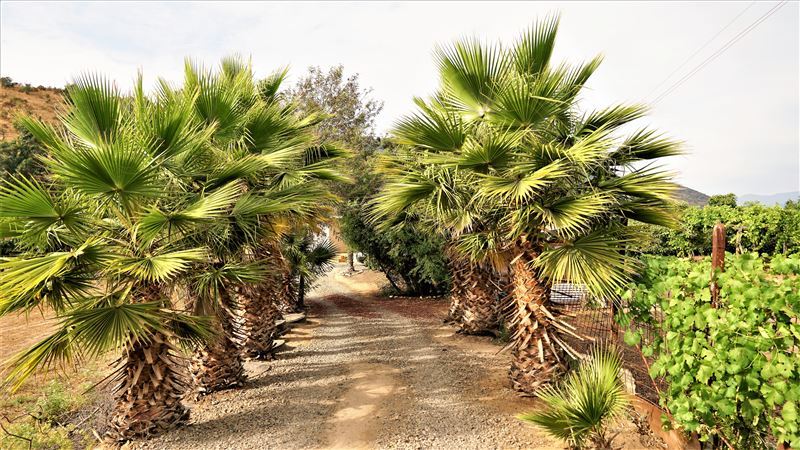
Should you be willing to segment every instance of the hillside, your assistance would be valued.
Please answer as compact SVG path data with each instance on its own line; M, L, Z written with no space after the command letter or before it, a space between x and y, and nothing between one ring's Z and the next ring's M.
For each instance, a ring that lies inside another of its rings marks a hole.
M702 206L706 205L710 197L703 193L692 189L685 186L680 186L675 194L675 198L680 201L685 202L693 206Z
M3 84L0 88L0 141L14 140L19 134L13 125L14 118L21 113L30 114L49 122L55 122L59 111L63 102L61 89L40 87L34 87L12 83L8 79L4 79Z

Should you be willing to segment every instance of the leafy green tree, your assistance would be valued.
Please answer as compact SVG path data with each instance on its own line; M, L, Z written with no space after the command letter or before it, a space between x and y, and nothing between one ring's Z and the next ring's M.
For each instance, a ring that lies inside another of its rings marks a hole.
M288 94L289 98L296 104L299 112L303 114L321 113L325 117L319 124L316 131L323 141L340 142L358 155L368 152L373 148L375 119L383 107L383 102L370 98L372 90L362 88L358 73L345 78L343 65L331 67L327 72L318 67L310 67L305 77L301 78Z
M384 106L382 102L371 98L371 89L362 88L358 73L345 78L343 65L331 67L327 72L318 67L310 67L307 73L288 94L300 112L305 114L320 113L324 115L316 130L323 141L340 142L354 154L343 165L343 172L356 181L351 186L336 185L331 188L345 202L363 199L363 188L359 182L372 168L371 158L380 146L380 141L374 134L375 119ZM347 253L351 270L353 270L353 255L352 251Z
M396 228L386 229L376 226L371 220L364 204L351 204L345 207L341 220L341 228L344 240L353 248L367 255L367 264L383 272L396 292L405 295L432 295L444 292L448 285L447 261L444 255L444 240L439 236L430 232L418 223L407 222Z
M709 198L708 203L709 206L722 206L737 207L737 199L735 194L729 193L730 194L718 195L714 195Z
M404 118L394 130L397 141L405 146L406 159L419 163L396 169L376 202L376 214L389 219L405 212L432 219L436 227L452 238L459 253L476 262L490 262L500 270L510 270L515 305L512 380L515 389L532 392L566 369L567 356L577 356L562 336L571 332L549 300L553 282L582 283L599 296L608 297L636 271L636 263L625 251L642 242L629 220L666 225L673 223L668 207L674 187L668 174L652 166L660 158L679 154L679 144L646 127L625 136L619 128L645 116L646 107L621 105L584 113L577 108L577 97L600 62L600 57L575 67L551 62L559 20L553 19L534 25L511 46L503 47L468 38L436 51L441 87L429 100L417 100L418 111Z

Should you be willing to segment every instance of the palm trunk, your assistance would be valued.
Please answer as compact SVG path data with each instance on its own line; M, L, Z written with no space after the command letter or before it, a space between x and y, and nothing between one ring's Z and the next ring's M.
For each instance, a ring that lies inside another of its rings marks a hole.
M274 340L277 336L277 329L276 322L280 316L280 312L276 303L275 295L277 282L272 278L268 278L261 285L245 290L241 301L244 307L243 334L242 344L245 352L248 357L261 360L272 359L273 355L272 351Z
M451 285L450 294L450 307L445 322L451 322L460 323L463 313L463 299L466 291L465 288L466 280L464 275L465 265L460 261L455 259L451 259L450 266L450 281Z
M298 300L297 293L297 284L295 275L288 267L281 270L280 281L280 286L277 292L279 307L283 312L298 312L297 305Z
M297 308L296 306L297 311L301 311L305 310L305 305L304 301L305 297L305 278L302 273L299 276L297 296Z
M160 333L156 333L147 341L132 342L121 359L120 382L115 388L115 405L111 415L109 437L119 442L139 438L143 438L160 433L188 422L189 411L181 402L189 388L185 368L176 348L168 342L167 337Z
M497 330L499 323L499 290L493 273L490 269L474 263L470 263L464 280L466 287L462 302L461 331L470 334L484 334L491 333Z
M550 288L548 284L541 281L530 267L530 259L523 256L514 261L512 278L513 294L516 310L514 321L514 336L513 357L510 373L511 382L515 390L528 394L533 394L540 387L550 382L553 378L566 370L565 348L566 344L560 337L557 326L563 326L549 309L550 297Z
M216 324L217 328L217 336L212 343L203 346L193 358L190 364L190 371L198 394L202 395L216 391L236 387L242 385L246 379L241 352L235 341L241 340L241 335L235 327L233 314L230 310L230 299L227 291L221 290L221 304L218 311Z

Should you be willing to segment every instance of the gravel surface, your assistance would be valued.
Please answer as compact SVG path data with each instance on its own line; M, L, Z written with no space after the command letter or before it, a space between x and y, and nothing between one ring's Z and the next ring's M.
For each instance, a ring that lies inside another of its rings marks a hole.
M376 275L367 273L350 277L344 275L344 265L339 265L324 279L308 301L310 308L308 321L297 326L287 336L287 346L273 362L247 362L250 379L245 388L215 394L194 405L190 426L149 441L137 443L131 447L183 449L405 448L483 449L488 448L564 448L533 428L518 422L514 414L533 408L533 400L518 398L505 384L508 354L496 355L499 346L484 338L454 335L452 329L442 325L441 318L447 307L445 300L385 299L373 296L380 281Z

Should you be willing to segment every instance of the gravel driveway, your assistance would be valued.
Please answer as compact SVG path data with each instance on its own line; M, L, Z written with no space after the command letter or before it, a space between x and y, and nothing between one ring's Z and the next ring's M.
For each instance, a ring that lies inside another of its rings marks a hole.
M486 338L456 335L440 321L447 307L445 300L389 299L375 297L380 278L368 272L351 277L344 276L344 265L339 265L324 279L308 301L310 307L308 321L296 327L287 336L287 346L273 362L248 362L249 382L243 389L215 394L194 405L190 426L149 441L135 444L136 448L213 449L382 448L435 448L458 449L511 448L564 448L531 427L518 422L513 415L533 407L533 400L519 398L505 386L508 355L495 355L499 347Z

